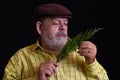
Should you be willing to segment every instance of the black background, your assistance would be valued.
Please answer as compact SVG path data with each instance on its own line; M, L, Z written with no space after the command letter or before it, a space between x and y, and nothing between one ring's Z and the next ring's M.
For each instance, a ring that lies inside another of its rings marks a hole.
M103 30L97 33L91 41L92 41L97 45L98 49L97 59L103 66L107 71L109 76L110 80L115 80L116 76L116 74L114 74L115 70L113 67L117 63L114 63L115 57L118 57L112 54L116 53L112 51L115 47L113 46L113 42L114 38L113 37L113 33L115 32L112 25L113 25L112 16L113 18L112 11L112 2L103 0L35 0L31 1L21 0L3 0L5 1L1 2L1 10L0 12L1 16L0 39L0 65L0 72L1 72L0 76L2 79L4 69L8 61L13 54L19 49L30 44L35 42L37 39L38 35L35 28L32 17L32 10L35 5L39 2L42 4L42 3L46 3L51 2L59 3L65 6L71 10L73 14L73 18L70 20L69 27L69 32L68 32L70 37L74 37L77 34L82 31L85 31L89 29L94 28L100 27L104 28ZM115 66L117 68L118 65Z

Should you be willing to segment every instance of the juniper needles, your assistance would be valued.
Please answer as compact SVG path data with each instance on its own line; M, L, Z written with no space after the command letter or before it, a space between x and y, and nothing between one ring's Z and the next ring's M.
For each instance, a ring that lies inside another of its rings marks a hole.
M91 29L87 31L84 33L82 32L78 34L73 38L71 39L73 40L68 41L68 42L62 49L59 54L57 58L57 62L58 62L62 59L66 57L67 57L67 55L73 51L75 51L78 45L80 45L82 41L87 40L93 37L93 34L94 36L96 32L99 32L97 31L104 29L102 28L93 28L95 29Z

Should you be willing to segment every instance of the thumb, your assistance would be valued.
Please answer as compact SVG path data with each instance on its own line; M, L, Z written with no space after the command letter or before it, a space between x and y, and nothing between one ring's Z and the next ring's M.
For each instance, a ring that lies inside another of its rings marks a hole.
M41 80L47 80L46 75L44 73L40 72L38 76L38 79Z

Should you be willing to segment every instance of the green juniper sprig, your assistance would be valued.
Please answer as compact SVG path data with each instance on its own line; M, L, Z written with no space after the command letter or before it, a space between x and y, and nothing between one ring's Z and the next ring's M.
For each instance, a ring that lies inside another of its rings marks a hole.
M77 46L81 44L82 41L87 40L93 37L93 34L94 36L96 32L99 32L97 31L104 29L102 28L94 28L96 29L92 29L90 30L85 33L82 32L78 34L73 38L71 39L73 40L68 41L68 42L62 49L59 54L57 58L57 62L58 62L62 59L66 57L67 57L67 55L73 51L75 51Z

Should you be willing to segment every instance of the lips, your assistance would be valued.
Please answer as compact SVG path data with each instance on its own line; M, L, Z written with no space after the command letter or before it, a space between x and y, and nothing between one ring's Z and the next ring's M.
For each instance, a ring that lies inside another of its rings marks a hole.
M67 37L65 36L67 35L62 32L58 32L57 35L59 37Z
M60 37L65 37L65 35L63 34L59 34L61 35L56 35Z

